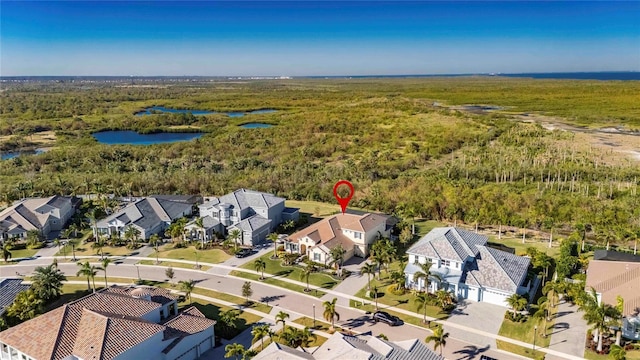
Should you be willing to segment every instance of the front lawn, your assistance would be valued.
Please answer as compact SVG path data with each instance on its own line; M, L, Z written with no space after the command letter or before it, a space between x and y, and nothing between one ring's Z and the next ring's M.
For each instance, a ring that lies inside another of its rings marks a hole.
M103 246L102 251L105 256L127 256L132 254L132 252L137 252L137 250L133 250L129 249L125 246L119 246L115 247L111 246ZM75 256L100 256L101 250L92 248L92 243L87 243L85 244L79 244L75 246ZM73 255L72 247L69 245L64 245L66 246L61 246L59 250L54 256L66 257L70 259Z
M158 258L165 258L181 260L196 261L196 252L197 254L197 261L199 262L216 264L221 263L232 257L221 249L214 249L196 250L195 246L190 246L186 248L174 248L174 244L167 244L159 248ZM156 259L155 250L148 258Z
M514 322L508 319L504 319L498 334L507 337L532 344L532 348L526 348L508 343L497 341L497 345L499 349L505 350L529 357L536 358L544 354L537 351L534 355L533 348L533 342L535 337L536 348L541 347L545 348L549 346L551 338L549 330L553 330L553 319L556 309L552 310L551 321L547 321L547 337L542 337L543 333L544 319L535 319L530 316L523 322ZM537 325L537 331L535 328Z
M601 355L594 352L588 349L586 349L584 354L584 358L590 360L607 360L612 359L607 355ZM625 359L628 360L640 360L640 350L627 350L626 353Z
M230 273L231 276L234 276L263 282L269 284L287 289L309 295L320 298L327 293L313 289L309 292L305 292L306 286L303 286L273 278L268 277L264 280L260 280L260 275L235 270Z
M259 322L262 318L261 316L231 308L226 306L219 305L199 299L194 298L191 305L186 301L180 303L180 310L193 306L194 306L203 313L206 317L217 321L215 328L215 332L220 335L224 333L221 329L222 323L219 321L220 313L225 311L234 310L239 312L238 320L235 323L235 328L227 334L224 338L228 340L232 339L246 329Z
M38 249L17 249L13 250L10 250L11 255L11 259L9 259L8 263L5 263L1 257L0 260L0 265L5 264L9 264L13 262L14 260L12 259L25 258L29 258L34 256L38 251Z
M278 259L271 259L272 252L270 252L260 257L266 263L265 276L269 274L277 276L283 276L293 280L304 282L307 280L301 280L302 269L298 266L286 266L282 264L282 260ZM328 289L332 289L338 282L337 280L328 275L318 272L311 274L309 278L309 285L312 286ZM241 268L247 269L255 271L255 260L241 266Z
M307 317L303 316L294 320L292 322L302 325L311 329L323 331L328 333L332 333L330 330L331 324L320 320L316 317L315 324L314 328L314 319ZM334 327L334 331L339 331L342 329L337 325Z
M177 262L165 261L161 261L157 264L155 260L143 260L138 262L138 264L143 265L153 265L169 267L178 268L195 269L195 264ZM208 270L212 267L211 266L199 265L198 269L204 271Z

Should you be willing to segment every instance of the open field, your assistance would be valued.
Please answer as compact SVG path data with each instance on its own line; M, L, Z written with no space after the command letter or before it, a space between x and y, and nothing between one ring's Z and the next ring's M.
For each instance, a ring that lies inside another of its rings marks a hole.
M277 276L288 277L286 278L303 282L307 281L300 278L302 271L301 267L297 266L286 266L281 263L283 263L281 259L271 259L272 253L268 253L260 257L266 264L265 277L269 274ZM319 272L314 272L309 277L309 285L315 287L319 287L327 289L331 289L339 282L326 274ZM241 266L241 268L247 269L255 271L255 260Z
M231 276L235 276L252 280L262 281L266 283L284 288L301 293L319 298L325 295L327 293L314 289L309 292L305 291L306 287L269 277L263 280L258 280L260 279L260 275L253 274L235 270L230 273Z
M183 260L196 261L208 263L214 263L214 264L223 262L232 256L220 249L215 249L197 250L193 245L186 248L182 248L174 249L172 244L167 244L159 248L158 258L165 258ZM155 250L154 253L148 256L150 258L156 259Z

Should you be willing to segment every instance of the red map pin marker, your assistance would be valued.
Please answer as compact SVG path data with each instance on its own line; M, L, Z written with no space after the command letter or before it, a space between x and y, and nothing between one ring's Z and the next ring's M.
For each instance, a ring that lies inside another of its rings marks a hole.
M340 205L342 210L343 215L344 214L349 203L354 194L354 188L352 184L348 181L346 180L339 180L334 186L333 190L334 196ZM349 187L350 191L349 195L347 197L343 198L339 197L337 190L340 185L345 185Z

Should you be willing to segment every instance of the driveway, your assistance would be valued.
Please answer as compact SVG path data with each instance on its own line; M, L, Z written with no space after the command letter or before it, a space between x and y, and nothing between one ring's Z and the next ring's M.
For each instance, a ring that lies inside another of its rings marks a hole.
M584 313L578 312L578 306L562 301L558 306L558 311L555 318L553 327L548 330L551 335L550 345L549 348L573 355L583 357L585 348L584 348L588 326L582 317ZM548 359L557 359L559 358L548 354Z
M504 318L504 314L507 309L500 306L481 302L461 301L458 306L447 321L458 324L467 326L471 326L479 330L494 334L498 334L501 325ZM472 333L467 332L457 328L449 327L445 325L445 329L449 332L451 337L463 339L475 345L484 346L488 345L492 348L496 347L495 339Z

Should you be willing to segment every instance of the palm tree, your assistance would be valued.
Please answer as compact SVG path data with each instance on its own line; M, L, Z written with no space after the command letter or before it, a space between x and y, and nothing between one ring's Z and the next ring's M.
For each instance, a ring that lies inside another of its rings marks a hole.
M238 239L239 241L243 233L238 229L233 229L229 234L229 238L233 240L235 248L235 250L237 250L238 244Z
M138 229L131 225L130 225L126 228L124 236L125 235L126 240L130 241L132 250L133 249L135 249L139 237L141 233Z
M201 237L202 243L202 249L206 248L205 247L205 228L203 223L203 219L204 218L200 217L196 219L194 223L199 230L198 231L198 237Z
M396 290L400 290L404 288L406 280L405 274L399 271L395 271L393 272L392 272L390 277L391 283L395 284L396 286Z
M266 268L266 262L262 259L260 258L256 260L255 259L254 266L256 270L257 271L261 271L261 275L260 280L264 280L264 271Z
M375 275L376 270L376 266L374 264L370 263L365 263L360 269L361 274L365 274L369 277L368 278L367 290L370 290L371 286L371 274Z
M305 292L309 292L310 291L309 284L309 279L311 274L315 271L315 267L311 264L307 264L307 265L302 271L300 274L300 280L306 280L306 287Z
M10 258L12 257L12 253L10 251L11 246L8 241L4 241L2 248L2 255L5 263L7 263Z
M18 294L11 305L7 309L7 314L8 316L17 318L24 321L34 318L37 314L41 313L42 307L44 300L39 297L33 289L28 290L18 293Z
M314 334L309 327L305 327L303 330L299 330L298 333L299 341L299 345L303 348L308 347L317 339L317 335Z
M280 340L290 347L295 348L297 347L300 341L300 333L298 329L293 327L289 327L281 332L279 338L280 336Z
M62 251L61 250L61 245L62 245L61 241L57 238L55 238L53 242L54 246L57 246L58 248L58 252ZM64 255L66 260L66 253Z
M105 287L105 288L108 287L107 278L107 268L112 261L108 258L103 258L101 262L102 267L101 268L104 273Z
M100 254L102 260L104 257L103 249L105 245L106 245L104 240L102 237L98 236L95 240L93 244L92 243L92 248L96 250L97 253L101 253Z
M437 290L435 294L437 299L438 305L442 310L445 310L449 305L453 304L453 298L451 293L443 289L439 290Z
M53 264L43 267L36 267L32 276L32 285L37 295L45 302L59 297L61 295L63 283L66 279L65 275Z
M434 330L433 335L429 336L425 339L425 342L428 343L434 342L434 351L440 348L440 354L442 357L442 350L446 345L446 340L450 334L444 332L442 325L438 324Z
M594 340L597 339L597 351L602 353L603 334L615 323L612 319L616 319L620 317L620 315L616 308L603 302L598 302L597 295L595 289L591 288L591 292L586 294L584 301L579 310L585 311L583 317L589 325L593 325L592 330L593 330Z
M277 246L278 234L274 233L270 233L267 237L267 241L268 240L274 244L274 252L272 257L270 258L275 259L277 258Z
M265 349L264 348L264 337L268 336L271 337L273 333L270 328L271 327L267 324L264 324L260 325L254 326L251 332L253 336L253 341L261 340L261 350Z
M427 291L429 290L431 282L434 279L441 280L439 275L430 273L430 269L433 263L428 259L426 259L425 263L419 263L420 270L415 272L413 276L413 281L418 284L418 290L423 290L423 288L420 284L420 280L423 279L424 281L424 290Z
M420 292L422 293L417 293L415 299L414 297L414 302L417 306L417 311L419 312L424 309L423 316L423 322L427 323L426 314L427 310L427 306L429 305L431 300L428 294L424 292Z
M225 311L220 313L219 318L224 334L229 335L230 330L237 327L237 322L239 318L239 312L234 309L229 309L231 310Z
M241 344L233 343L225 346L225 358L235 357L236 360L238 360L240 357L244 357L245 351L246 353L245 347Z
M330 250L330 255L332 259L332 263L337 265L337 269L338 271L341 267L344 259L344 255L346 254L346 250L341 246L343 245L338 245Z
M287 313L283 311L281 311L275 316L276 322L276 324L280 322L282 322L283 326L283 332L285 328L285 320L291 316Z
M77 273L76 276L86 276L87 278L88 290L92 290L91 289L90 279L93 283L93 292L95 292L95 277L97 273L98 268L90 264L88 260L83 263L79 263L77 264L80 268Z
M514 293L506 299L507 304L512 308L513 312L514 316L515 315L517 311L522 311L527 305L527 299L522 296L518 294Z
M537 311L535 311L533 316L536 318L543 318L544 322L542 332L542 337L547 337L547 321L549 321L552 308L552 302L548 297L543 296L538 299L537 304Z
M159 246L161 242L161 241L160 237L156 234L152 234L149 239L149 243L154 249L154 251L156 255L156 264L159 264Z
M184 293L185 291L185 295L189 300L189 304L192 304L191 294L195 287L195 281L193 280L187 280L183 281L179 281L180 287L180 288Z
M330 321L332 325L331 327L333 330L335 323L336 319L338 322L340 319L340 315L336 310L336 306L337 298L335 298L331 301L324 301L323 303L324 309L323 316L325 320Z
M615 345L615 344L610 347L609 356L611 359L616 360L625 360L626 358L626 352L624 348L618 345Z

